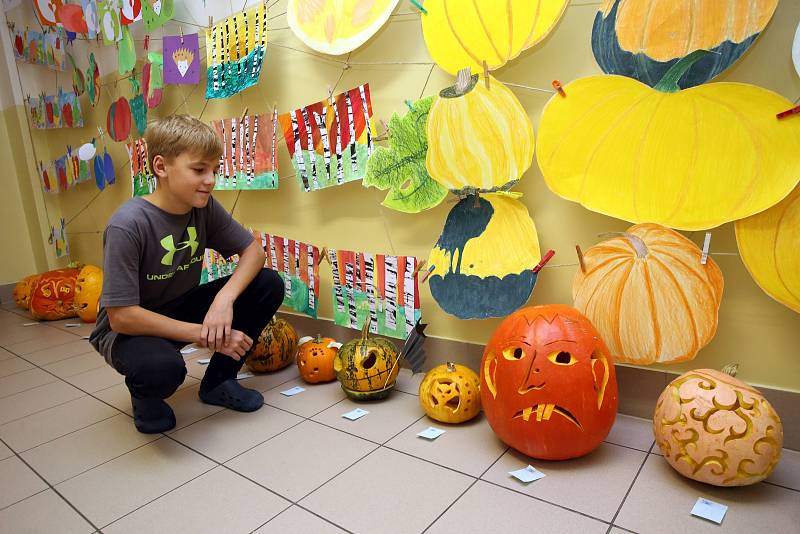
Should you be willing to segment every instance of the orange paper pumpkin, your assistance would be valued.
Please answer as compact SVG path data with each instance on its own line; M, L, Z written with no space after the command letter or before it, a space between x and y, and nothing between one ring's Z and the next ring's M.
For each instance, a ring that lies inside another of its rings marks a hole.
M306 337L300 339L297 357L297 364L302 378L309 383L314 383L329 382L336 379L336 372L334 368L334 362L341 344L330 338L317 336L316 338Z
M590 321L575 309L564 305L548 305L524 308L507 317L494 332L485 350L481 365L481 396L484 413L493 430L501 440L515 449L531 457L549 460L561 460L582 456L596 448L607 435L613 424L617 408L617 384L613 362L605 345Z
M422 407L428 416L434 420L446 423L459 423L467 421L477 416L481 409L480 396L480 379L474 371L465 366L449 362L433 368L426 374L419 388L419 400Z
M781 420L769 402L755 389L725 373L709 369L700 369L685 373L670 383L658 399L653 421L654 434L658 445L669 464L684 476L702 482L719 486L740 486L754 484L768 477L779 461L783 442L783 430Z
M247 367L252 371L258 373L272 372L283 368L291 364L297 352L298 344L298 335L294 328L285 320L278 318L273 318L271 322L266 326L253 346L246 360Z
M99 267L91 265L86 265L80 271L76 280L74 304L78 315L82 321L89 323L96 322L103 282L103 272Z
M30 305L31 294L40 275L36 274L26 277L17 283L13 291L13 298L16 304L20 307L27 310L29 309Z
M81 269L76 268L66 268L47 272L41 274L35 285L31 295L30 304L30 312L34 319L41 320L57 320L77 316L74 304L76 279Z

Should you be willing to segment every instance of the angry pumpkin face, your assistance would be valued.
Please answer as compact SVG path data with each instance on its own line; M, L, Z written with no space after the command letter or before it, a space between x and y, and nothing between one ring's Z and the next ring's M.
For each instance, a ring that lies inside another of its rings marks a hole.
M590 452L606 437L614 421L617 408L617 386L613 362L604 343L591 323L575 309L561 304L523 308L506 318L496 330L485 350L481 365L481 393L483 408L491 427L501 440L528 456L541 459L556 460L578 457Z

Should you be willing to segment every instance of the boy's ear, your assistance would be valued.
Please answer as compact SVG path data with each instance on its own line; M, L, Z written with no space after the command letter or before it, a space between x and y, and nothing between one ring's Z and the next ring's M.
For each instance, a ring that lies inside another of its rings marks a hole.
M153 168L152 170L156 177L160 179L166 176L167 173L166 168L166 162L164 157L160 154L153 157Z

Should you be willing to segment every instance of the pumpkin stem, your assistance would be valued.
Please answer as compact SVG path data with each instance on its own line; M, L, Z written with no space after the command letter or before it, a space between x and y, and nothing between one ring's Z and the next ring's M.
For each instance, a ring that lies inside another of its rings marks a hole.
M477 85L479 76L478 74L470 75L470 68L465 68L458 71L455 85L444 89L439 94L441 98L455 98L462 97L468 93Z
M452 362L446 362L447 370L449 372L455 372L456 370L455 364Z
M366 341L368 339L370 326L371 326L371 316L368 315L365 320L364 324L362 328L362 341Z
M730 376L734 377L737 375L738 371L739 364L737 363L729 363L722 368L722 372Z
M633 234L625 232L610 232L601 234L599 237L621 237L627 240L635 250L637 259L643 259L648 255L649 251L647 246L641 238Z
M712 52L705 50L697 50L693 52L677 61L664 75L654 88L659 91L668 93L672 93L680 91L678 83L684 74L698 61Z

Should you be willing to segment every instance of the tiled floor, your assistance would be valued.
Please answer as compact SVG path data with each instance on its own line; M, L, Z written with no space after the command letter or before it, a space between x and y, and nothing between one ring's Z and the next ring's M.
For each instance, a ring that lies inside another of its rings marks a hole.
M130 398L122 380L82 338L89 329L64 326L72 321L23 326L31 320L2 305L0 309L0 532L92 533L157 532L293 533L538 532L620 533L625 532L800 532L800 453L788 451L769 482L745 488L725 489L702 485L678 476L654 450L649 421L620 415L606 442L585 458L564 462L535 461L509 449L495 438L483 416L459 426L439 425L425 417L415 395L421 377L403 371L393 394L385 401L361 405L371 413L355 422L340 417L358 404L346 399L337 383L310 386L301 381L294 366L273 374L246 379L242 382L265 393L266 406L254 414L241 414L200 403L196 394L205 366L197 361L209 355L201 349L186 355L189 377L169 401L176 413L178 427L164 435L145 436L132 426ZM731 507L721 527L693 517L688 512L700 495ZM531 463L548 476L526 486L507 473ZM432 424L448 431L432 443L415 435ZM299 384L307 391L288 398L279 392Z

